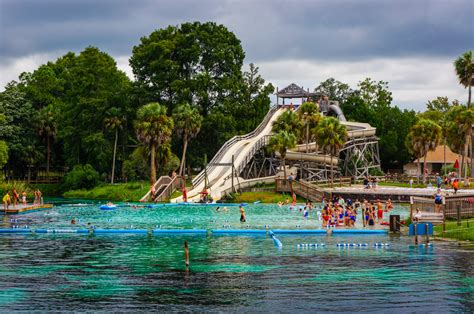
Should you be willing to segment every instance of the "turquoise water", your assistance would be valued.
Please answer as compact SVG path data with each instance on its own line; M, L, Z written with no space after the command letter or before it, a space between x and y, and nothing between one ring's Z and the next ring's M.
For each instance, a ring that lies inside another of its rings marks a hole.
M474 305L474 248L436 242L432 247L414 246L410 238L402 236L277 236L284 245L279 250L271 238L264 236L181 236L47 234L9 235L2 234L0 240L0 304L2 311L115 311L239 311L262 312L319 311L344 312L355 311L414 312L471 312ZM89 207L58 206L50 211L3 217L2 228L11 226L10 219L18 219L19 226L27 223L31 227L71 227L69 221L73 218L107 228L126 228L132 225L137 228L150 228L160 223L163 228L219 228L226 220L235 228L240 227L238 208L230 208L228 213L216 213L214 208L173 207L154 209L141 209L121 208L112 212L102 212L94 205ZM307 222L298 214L285 209L266 205L247 207L248 223L254 227L263 226L295 228L296 224L318 227L315 216ZM388 242L390 246L383 248L339 248L335 245L342 242L363 243ZM191 267L186 271L183 260L183 242L189 241ZM299 243L326 243L325 247L299 249ZM407 213L405 208L397 208L400 213Z
M89 206L76 206L72 204L66 204L61 206L56 206L51 210L12 217L19 221L12 223L4 218L3 224L0 222L0 227L9 227L13 225L21 227L28 226L38 228L76 228L80 229L90 223L98 228L133 229L154 229L160 227L164 229L217 229L225 227L235 229L248 228L265 229L266 225L274 229L289 229L304 228L317 229L321 228L321 221L318 220L317 209L311 211L309 220L303 217L303 212L298 208L290 210L288 206L267 205L265 204L249 205L245 207L246 211L247 222L243 224L239 221L240 215L238 206L227 206L227 211L223 211L225 205L219 204L208 206L172 206L168 207L160 206L153 208L134 208L123 203L115 210L100 210L96 203ZM397 205L390 213L401 215L401 220L406 219L409 212L407 207ZM355 227L362 228L361 214L359 214ZM72 218L79 223L75 226L70 225ZM388 214L384 213L384 220L388 222ZM216 211L216 207L220 207L220 211Z

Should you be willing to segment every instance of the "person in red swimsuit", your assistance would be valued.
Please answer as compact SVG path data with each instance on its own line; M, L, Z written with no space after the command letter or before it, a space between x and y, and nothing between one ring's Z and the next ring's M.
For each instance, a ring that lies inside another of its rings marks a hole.
M328 211L325 207L322 212L322 227L327 227L328 225L329 220L330 218L330 214L329 216Z
M379 224L382 221L383 217L383 206L380 200L378 198L377 203L377 220Z

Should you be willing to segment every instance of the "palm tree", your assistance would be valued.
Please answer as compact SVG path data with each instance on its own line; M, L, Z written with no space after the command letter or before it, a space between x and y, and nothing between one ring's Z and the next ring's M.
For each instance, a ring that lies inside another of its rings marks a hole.
M114 130L115 132L115 136L113 156L112 167L111 180L111 184L115 183L114 182L115 166L116 157L116 153L118 137L118 133L119 129L122 129L125 118L121 115L120 110L117 108L113 107L107 112L107 116L104 120L105 127L110 130Z
M427 106L428 110L424 112L419 114L418 117L431 120L437 123L441 127L442 131L443 153L443 161L444 175L446 175L446 150L447 144L448 130L452 120L449 116L448 111L452 108L447 97L436 97L438 98L432 101L428 101ZM453 106L459 105L455 99L452 103L452 107ZM408 146L412 146L409 143Z
M142 142L143 144L148 146L150 153L150 179L152 185L156 182L156 164L155 155L157 146L170 141L173 127L174 125L172 118L166 115L166 107L162 106L158 103L150 103L140 108L137 113L137 119L135 122L135 129L138 140Z
M296 113L290 109L289 109L283 113L278 117L276 121L273 122L272 129L272 133L277 133L281 131L286 131L293 134L297 138L299 138L301 129L303 124Z
M458 77L459 81L463 86L468 88L468 97L467 108L471 108L471 87L474 83L474 62L472 50L467 51L457 59L454 62L455 70ZM470 124L468 133L471 133L471 138L469 140L471 148L470 154L471 160L471 170L472 172L473 162L472 149L473 142L472 135L472 124ZM467 151L465 147L464 152L464 159L468 160L467 159ZM467 172L465 170L465 175Z
M447 143L451 150L461 156L463 155L464 142L464 138L463 134L461 134L459 127L453 122L452 122L448 125L447 132ZM461 167L459 167L458 172L458 176L461 177ZM463 161L458 161L461 162Z
M46 170L48 176L49 174L51 154L51 142L55 140L57 130L57 126L56 117L53 105L51 104L47 106L40 109L37 116L36 122L36 126L39 136L43 138L46 142L47 146L47 168Z
M468 98L467 107L470 108L471 104L471 86L473 85L474 77L474 62L472 50L469 50L462 55L454 61L454 67L460 83L462 85L466 88L468 88Z
M176 108L173 113L173 119L175 122L175 126L177 135L183 139L183 151L179 171L179 175L183 175L184 171L185 160L187 148L189 140L197 136L199 132L203 122L203 118L195 107L191 107L188 103L183 103Z
M322 150L326 154L330 155L332 157L338 157L340 151L344 145L348 137L347 128L339 122L339 120L333 117L324 117L313 131L315 135L318 145ZM333 184L334 174L331 170L331 187ZM332 168L332 162L331 165Z
M282 161L284 176L285 180L287 178L285 161L286 155L287 150L296 147L296 137L293 133L283 130L275 134L271 137L269 143L269 147L272 151L276 151L280 154Z
M427 169L427 155L429 151L432 151L440 144L442 136L442 130L440 126L435 122L431 120L425 119L419 119L412 127L407 137L407 141L408 147L416 156L418 161L418 172L420 167L419 159L424 156L424 169ZM423 178L423 183L426 183L426 171L424 171Z
M469 107L461 106L455 106L448 112L448 116L452 123L451 128L451 132L457 134L459 138L452 138L454 142L458 142L462 138L463 150L463 160L466 163L462 162L462 168L464 168L464 176L467 177L468 161L468 150L469 146L472 136L472 125L474 122L474 109ZM460 176L462 173L460 171Z
M306 143L309 143L311 139L311 135L312 135L309 131L310 129L314 129L317 125L321 119L321 115L319 111L319 107L318 104L311 102L305 102L299 107L297 114L301 122L301 126L302 128L300 132L302 140L303 138ZM305 152L308 153L308 151Z

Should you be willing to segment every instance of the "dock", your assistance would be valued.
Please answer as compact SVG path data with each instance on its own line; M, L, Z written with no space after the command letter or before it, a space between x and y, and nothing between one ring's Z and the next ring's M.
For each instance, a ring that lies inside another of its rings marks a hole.
M437 187L427 188L407 188L397 187L381 186L374 189L366 189L362 186L352 186L350 187L336 187L332 189L326 188L321 189L323 192L328 194L332 192L333 195L341 195L345 198L357 199L361 200L362 199L374 200L375 199L386 200L389 198L395 202L409 202L411 197L419 197L430 198L432 199L437 190ZM442 189L444 195L448 197L455 195L461 197L474 197L474 190L465 189L459 190L456 195L452 189Z
M2 208L0 212L2 214L20 214L35 211L50 209L53 207L53 204L29 204L25 205L21 204L17 204L14 208L11 204L6 212L3 208Z

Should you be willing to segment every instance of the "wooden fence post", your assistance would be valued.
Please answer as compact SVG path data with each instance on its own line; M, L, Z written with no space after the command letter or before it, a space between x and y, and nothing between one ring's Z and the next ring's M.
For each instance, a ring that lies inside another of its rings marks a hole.
M456 208L457 214L457 225L460 226L461 226L461 209L459 203Z

